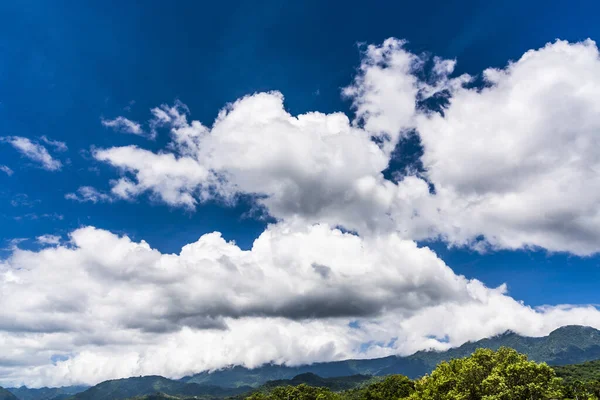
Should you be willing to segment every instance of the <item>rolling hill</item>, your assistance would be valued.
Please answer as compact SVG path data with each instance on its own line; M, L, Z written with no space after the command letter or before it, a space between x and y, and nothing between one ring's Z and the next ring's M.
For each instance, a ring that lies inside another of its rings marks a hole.
M6 389L0 387L0 400L20 400L16 396Z
M18 388L9 388L8 390L20 400L62 400L70 397L89 388L88 386L74 386L51 388L47 387L39 388L28 388L23 386Z
M297 386L303 384L315 387L325 387L334 391L341 391L351 389L366 383L372 381L373 377L369 375L356 375L337 377L324 378L312 373L306 373L295 376L291 379L278 380L268 381L258 389L267 391L278 386Z
M194 383L187 383L158 376L145 376L105 381L71 397L72 400L121 400L141 396L159 393L184 397L196 397L219 398L236 395L253 389L249 387L225 388L212 385L201 385Z

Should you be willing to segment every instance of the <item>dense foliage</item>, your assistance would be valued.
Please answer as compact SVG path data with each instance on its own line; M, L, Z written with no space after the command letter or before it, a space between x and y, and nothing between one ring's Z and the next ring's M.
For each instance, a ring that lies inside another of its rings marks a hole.
M600 398L600 360L596 360L579 364L570 365L555 367L556 375L563 379L565 395L570 398L577 399Z
M316 388L305 385L277 387L269 392L257 392L247 399L252 400L397 400L401 399L414 400L528 400L559 399L570 394L569 388L564 386L551 367L544 363L539 364L530 360L524 355L510 348L501 348L496 351L488 349L478 349L471 356L440 363L433 372L414 382L402 375L393 375L364 387L339 393L335 393L326 388ZM584 394L581 390L576 394Z
M411 395L411 399L428 400L476 400L480 399L489 400L530 400L562 398L561 380L556 377L553 369L544 363L539 364L528 360L526 356L508 348L502 348L497 351L486 349L478 349L469 357L443 362L430 374L415 382L415 392Z
M312 373L305 373L296 376L291 379L269 381L260 387L260 390L264 392L279 386L297 386L303 384L314 387L321 387L330 389L335 392L342 391L354 388L370 382L375 379L369 375L355 375L338 377L324 378Z
M600 359L595 361L591 361L578 364L559 366L554 367L555 370L558 377L562 378L566 382L570 382L578 380L581 381L600 381Z
M414 390L414 382L402 375L391 375L378 382L373 383L367 386L357 389L348 391L343 393L342 397L351 400L376 400L399 399L408 397Z

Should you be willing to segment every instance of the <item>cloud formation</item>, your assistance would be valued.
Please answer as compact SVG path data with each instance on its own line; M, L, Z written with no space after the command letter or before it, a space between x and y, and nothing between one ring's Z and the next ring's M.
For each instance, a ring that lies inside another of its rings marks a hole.
M210 129L198 121L189 121L189 110L182 103L152 109L154 125L170 128L172 142L163 152L155 153L132 146L96 150L94 158L117 167L125 176L113 182L112 193L119 198L131 198L146 193L170 205L193 208L210 197L233 202L238 194L255 196L257 204L278 220L302 219L309 223L323 222L343 226L361 233L396 231L411 239L443 239L451 245L468 246L478 249L517 249L535 247L584 255L599 252L600 232L597 136L600 122L596 99L600 93L600 62L596 45L591 40L575 44L559 41L529 52L503 69L485 69L483 87L473 86L474 76L452 77L455 61L410 54L399 40L389 39L380 46L367 46L357 79L343 93L352 100L357 115L353 123L342 113L326 114L315 112L294 116L285 111L282 94L275 92L252 94L224 107ZM423 147L423 172L407 171L398 182L383 178L398 142L415 131ZM427 102L439 102L442 111L426 107Z
M401 40L389 39L379 46L367 46L358 74L344 93L352 102L356 114L352 120L342 113L289 114L281 92L254 93L225 106L210 127L190 118L191 112L182 102L153 108L147 125L154 136L160 128L168 130L172 141L158 153L130 145L92 150L94 159L112 166L121 174L110 182L110 193L86 185L64 197L81 202L109 202L146 195L167 205L192 210L210 199L233 204L239 196L251 196L259 208L277 220L258 237L250 250L243 250L214 231L183 247L179 254L163 254L142 242L89 226L72 232L68 243L48 235L37 238L45 247L35 252L13 248L9 257L0 263L0 309L9 310L0 320L0 383L43 385L94 383L104 379L143 374L161 374L174 377L233 364L255 366L268 362L295 364L323 360L403 354L426 348L442 349L510 330L539 337L566 323L600 327L600 311L594 307L561 305L532 308L512 298L505 285L491 289L479 281L456 275L436 254L416 241L432 238L481 250L539 248L588 255L600 251L598 153L600 62L595 42L570 43L559 41L528 52L504 68L484 70L482 86L472 76L454 76L455 61L409 53ZM399 143L410 135L417 135L422 145L422 171L407 169L391 180L384 175ZM3 139L43 164L50 164L36 144L24 138ZM141 125L121 117L107 122L109 127L142 131ZM357 233L346 234L335 225Z
M113 202L113 197L105 193L103 193L94 188L90 186L82 186L74 193L67 193L65 196L66 199L75 201L80 202L89 202L93 203L104 202Z
M45 136L41 136L40 139L43 142L51 146L57 151L63 152L68 150L68 148L65 142L58 141L49 139L49 138Z
M551 307L533 310L508 296L505 287L489 288L480 282L457 275L431 251L391 233L363 238L322 225L279 224L269 226L246 252L216 233L203 235L197 242L186 245L179 254L162 254L145 243L88 226L70 233L70 242L32 251L16 249L0 266L0 307L6 311L0 321L2 359L0 363L0 382L46 385L95 382L116 377L156 373L173 376L236 364L255 366L271 361L295 364L320 360L402 354L429 347L444 348L509 330L540 336L568 322L600 327L600 312L592 307ZM52 364L52 355L68 358ZM448 336L448 344L431 338ZM361 345L372 340L374 344L366 350ZM441 324L450 314L454 320Z
M440 212L430 216L438 232L452 244L470 245L477 236L484 235L488 245L494 248L515 249L526 247L540 247L553 251L566 251L582 255L599 252L600 228L600 157L598 133L600 129L600 60L597 45L588 40L580 43L558 41L538 50L529 51L503 69L488 69L483 72L485 87L481 89L455 85L449 93L449 103L443 114L435 113L419 116L417 127L424 149L422 160L428 179L435 185Z
M37 242L43 245L57 245L61 242L61 237L56 235L45 234L45 235L38 236L36 239Z
M12 176L14 172L12 169L5 165L0 165L0 171L1 171L8 175L8 176Z
M124 117L120 116L112 120L101 118L101 122L103 126L114 129L115 131L119 132L132 134L140 136L147 136L140 123L136 122ZM153 138L153 136L151 135L148 137Z
M10 144L24 156L39 164L44 169L51 171L56 171L62 169L62 163L58 160L52 157L46 148L41 144L33 142L28 138L16 136L1 137L0 140Z

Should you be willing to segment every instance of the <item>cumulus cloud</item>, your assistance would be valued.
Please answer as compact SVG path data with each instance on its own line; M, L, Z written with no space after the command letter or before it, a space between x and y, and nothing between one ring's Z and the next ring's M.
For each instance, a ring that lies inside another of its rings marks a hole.
M600 62L596 45L590 40L576 44L558 41L538 50L531 50L504 68L483 71L484 87L475 87L471 76L452 77L455 61L408 53L402 40L388 39L380 46L367 46L357 78L343 93L352 100L356 113L353 123L342 113L324 114L315 112L294 116L286 112L280 92L252 94L224 107L210 128L189 118L189 109L179 102L172 107L164 105L152 110L154 126L170 127L172 142L163 152L153 153L133 146L97 150L95 158L119 168L125 176L114 182L112 192L123 199L146 192L170 205L191 208L210 197L233 201L238 194L254 195L259 206L278 220L300 219L343 226L361 233L396 231L411 239L441 238L450 244L480 249L515 249L535 247L584 255L599 252L600 230L597 136L600 122L596 99L600 93ZM396 145L408 132L417 133L423 147L422 172L407 171L398 182L384 179L382 172L387 168ZM439 112L425 107L436 95L446 99Z
M164 115L160 120L171 126L172 141L167 152L155 153L132 146L95 150L94 157L120 169L125 176L113 182L112 193L119 197L130 198L146 192L170 205L192 208L204 200L216 197L227 202L234 201L238 194L256 195L257 202L276 218L286 220L299 217L312 222L327 222L333 225L354 221L360 228L371 229L391 223L389 216L381 212L381 208L403 200L396 185L384 179L380 172L387 167L388 159L384 151L371 140L371 134L354 127L343 113L328 114L314 113L292 116L284 108L282 95L276 91L244 97L223 109L210 130L198 121L187 122L187 109L181 106L160 108ZM402 185L413 185L407 181Z
M50 385L77 383L94 383L108 378L145 374L175 376L237 364L256 366L269 361L296 364L322 360L410 353L423 348L444 348L512 329L528 335L543 335L564 324L582 324L600 327L600 312L592 307L552 307L532 309L506 295L506 287L488 288L480 282L457 275L434 253L392 233L361 238L320 224L311 226L282 223L269 226L256 240L251 249L244 251L217 233L206 234L196 242L184 246L179 254L163 254L144 243L89 226L70 233L70 242L32 251L13 248L10 256L0 264L0 306L5 312L0 320L2 361L0 383ZM51 363L51 355L65 356L67 360ZM377 343L365 350L361 345L368 342ZM449 337L446 344L433 337Z
M119 132L132 134L140 136L147 136L146 132L145 132L140 123L131 120L121 116L111 120L102 118L101 117L101 122L103 126L114 129L114 130ZM154 135L150 134L149 137L154 139Z
M582 255L599 252L600 234L600 180L597 173L600 169L600 158L598 133L600 129L600 57L595 43L590 40L574 44L558 41L538 50L529 51L503 69L486 69L483 74L486 88L473 88L457 85L450 91L449 104L443 112L420 116L417 126L424 149L422 160L428 179L435 185L440 212L431 217L441 235L450 242L461 245L472 244L476 237L483 235L488 244L495 248L515 249L532 246L555 251L568 251Z
M78 189L76 193L67 193L64 198L79 202L90 202L94 203L103 202L113 202L113 197L108 194L99 191L93 187L89 186L83 186Z
M12 169L5 165L0 165L0 171L1 171L8 175L8 176L12 176L14 172Z
M232 203L241 195L249 195L278 222L267 227L249 250L243 250L215 232L185 246L179 254L163 254L146 244L89 226L72 232L69 241L34 251L12 249L10 257L0 263L0 308L9 312L0 321L1 382L44 384L93 383L107 378L156 373L174 377L233 364L252 366L271 361L291 364L344 358L407 354L423 348L445 348L510 330L537 337L569 323L600 327L600 312L595 307L562 305L532 308L512 298L504 285L494 288L456 274L430 250L418 246L413 240L440 238L451 245L470 246L479 250L536 247L585 255L599 252L600 234L597 134L599 129L600 61L594 42L570 43L559 41L527 53L504 68L484 70L482 86L471 76L453 77L455 61L410 54L401 40L389 39L380 46L367 46L357 77L343 93L351 99L356 113L352 121L344 113L290 115L280 92L254 93L225 106L210 127L190 118L190 110L180 102L151 109L150 130L169 129L171 142L157 153L134 146L94 149L93 157L116 168L121 175L111 182L110 194L85 186L65 196L76 201L100 202L135 198L143 194L172 206L192 209L210 198ZM417 135L423 147L420 173L408 170L393 181L383 177L398 143L409 134ZM358 234L345 233L330 226L341 226ZM51 363L53 354L69 359ZM430 109L426 104L444 99Z
M364 52L359 72L353 84L343 90L343 94L352 99L356 114L355 122L372 134L383 139L388 154L393 150L395 145L402 134L413 126L412 120L416 112L416 101L422 85L414 73L422 69L425 58L411 53L403 49L407 42L393 38L389 38L381 45L369 45Z
M1 137L0 140L10 144L24 156L39 164L43 168L50 171L56 171L62 169L62 163L58 160L53 158L45 147L38 143L33 142L28 138L16 136Z
M170 153L157 154L139 148L135 146L129 146L96 151L93 156L98 160L105 161L118 168L134 173L136 180L133 181L125 177L113 182L112 193L119 198L128 199L133 198L142 193L149 191L156 197L171 205L193 208L197 202L196 197L203 197L202 193L207 191L202 189L202 185L208 182L209 172L197 161L188 157L178 157Z
M57 245L61 242L61 237L56 235L45 234L45 235L38 236L36 239L37 242L43 245Z

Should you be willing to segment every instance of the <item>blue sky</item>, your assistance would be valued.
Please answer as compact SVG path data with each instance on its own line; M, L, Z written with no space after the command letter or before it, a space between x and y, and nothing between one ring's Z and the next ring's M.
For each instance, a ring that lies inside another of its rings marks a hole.
M340 89L349 84L360 60L356 43L377 43L390 36L409 39L408 48L458 60L457 71L475 74L489 66L503 66L507 60L518 58L523 52L558 38L575 41L600 35L593 16L599 6L592 1L573 4L532 2L524 7L519 1L490 4L483 2L441 2L434 4L359 2L341 7L339 3L305 2L282 6L277 2L265 2L259 7L247 2L224 2L212 3L182 2L176 6L152 1L141 7L133 3L63 3L23 2L3 5L1 91L0 113L3 133L34 138L44 135L68 143L69 151L63 156L71 163L56 175L34 167L7 145L0 148L3 164L11 165L17 174L2 178L2 241L35 237L46 233L63 234L84 224L121 232L146 241L164 252L174 252L206 232L218 231L247 249L264 227L262 222L241 216L248 210L243 204L233 208L209 204L192 213L141 200L111 204L74 204L63 197L83 184L102 187L115 172L82 156L92 146L138 144L148 148L160 149L169 138L162 136L154 143L136 137L114 134L100 124L100 117L123 115L134 120L146 119L150 108L179 98L192 110L194 118L209 124L223 105L249 93L277 89L285 95L287 109L293 114L316 110L324 112L344 111L350 115L349 103L340 96ZM442 243L433 246L456 271L494 285L507 281L511 294L529 304L592 303L598 301L593 281L600 275L597 257L582 258L531 251L483 255L463 249L447 250ZM11 206L10 201L17 195L26 194L31 205ZM25 215L51 215L34 220Z
M100 122L121 116L149 127L150 109L179 100L190 110L188 117L210 127L223 106L247 95L275 90L283 93L285 110L293 116L314 111L325 113L343 112L352 120L356 115L356 104L341 91L353 83L365 58L365 45L379 45L391 37L408 40L402 51L425 57L431 64L433 56L458 61L451 77L469 74L480 80L484 68L505 68L509 60L517 60L526 52L560 39L573 43L600 37L597 21L600 6L597 2L521 1L346 2L301 1L297 2L193 2L130 1L48 2L24 1L0 4L0 135L5 138L22 137L44 146L63 167L53 172L21 153L6 139L0 143L0 163L14 171L10 174L0 172L0 256L7 260L14 256L14 239L24 239L17 246L36 252L42 247L35 238L45 234L60 235L64 244L69 234L80 227L91 226L146 243L163 253L179 253L182 247L199 239L204 234L217 231L244 250L250 250L255 239L279 216L270 207L260 219L251 213L257 203L245 196L232 203L214 197L191 208L170 204L150 189L126 200L114 197L110 201L86 202L64 198L84 185L111 194L112 181L126 174L111 161L105 163L94 156L96 150L134 145L152 152L168 152L171 137L167 128L159 130L155 140L114 131ZM530 306L598 303L596 283L600 277L600 260L595 249L589 247L545 245L543 240L514 245L498 244L482 253L475 246L459 244L462 238L444 240L452 234L440 231L442 236L428 237L419 233L407 238L432 249L457 274L476 279L492 289L506 282L509 296ZM414 159L414 145L403 153L395 153L389 164L399 170ZM38 382L16 371L5 380ZM40 138L66 143L69 150L62 152ZM56 350L54 355L77 355L77 348ZM321 360L350 353L320 354ZM551 235L562 228L548 228ZM484 228L474 236L488 233ZM66 382L61 377L51 382Z

